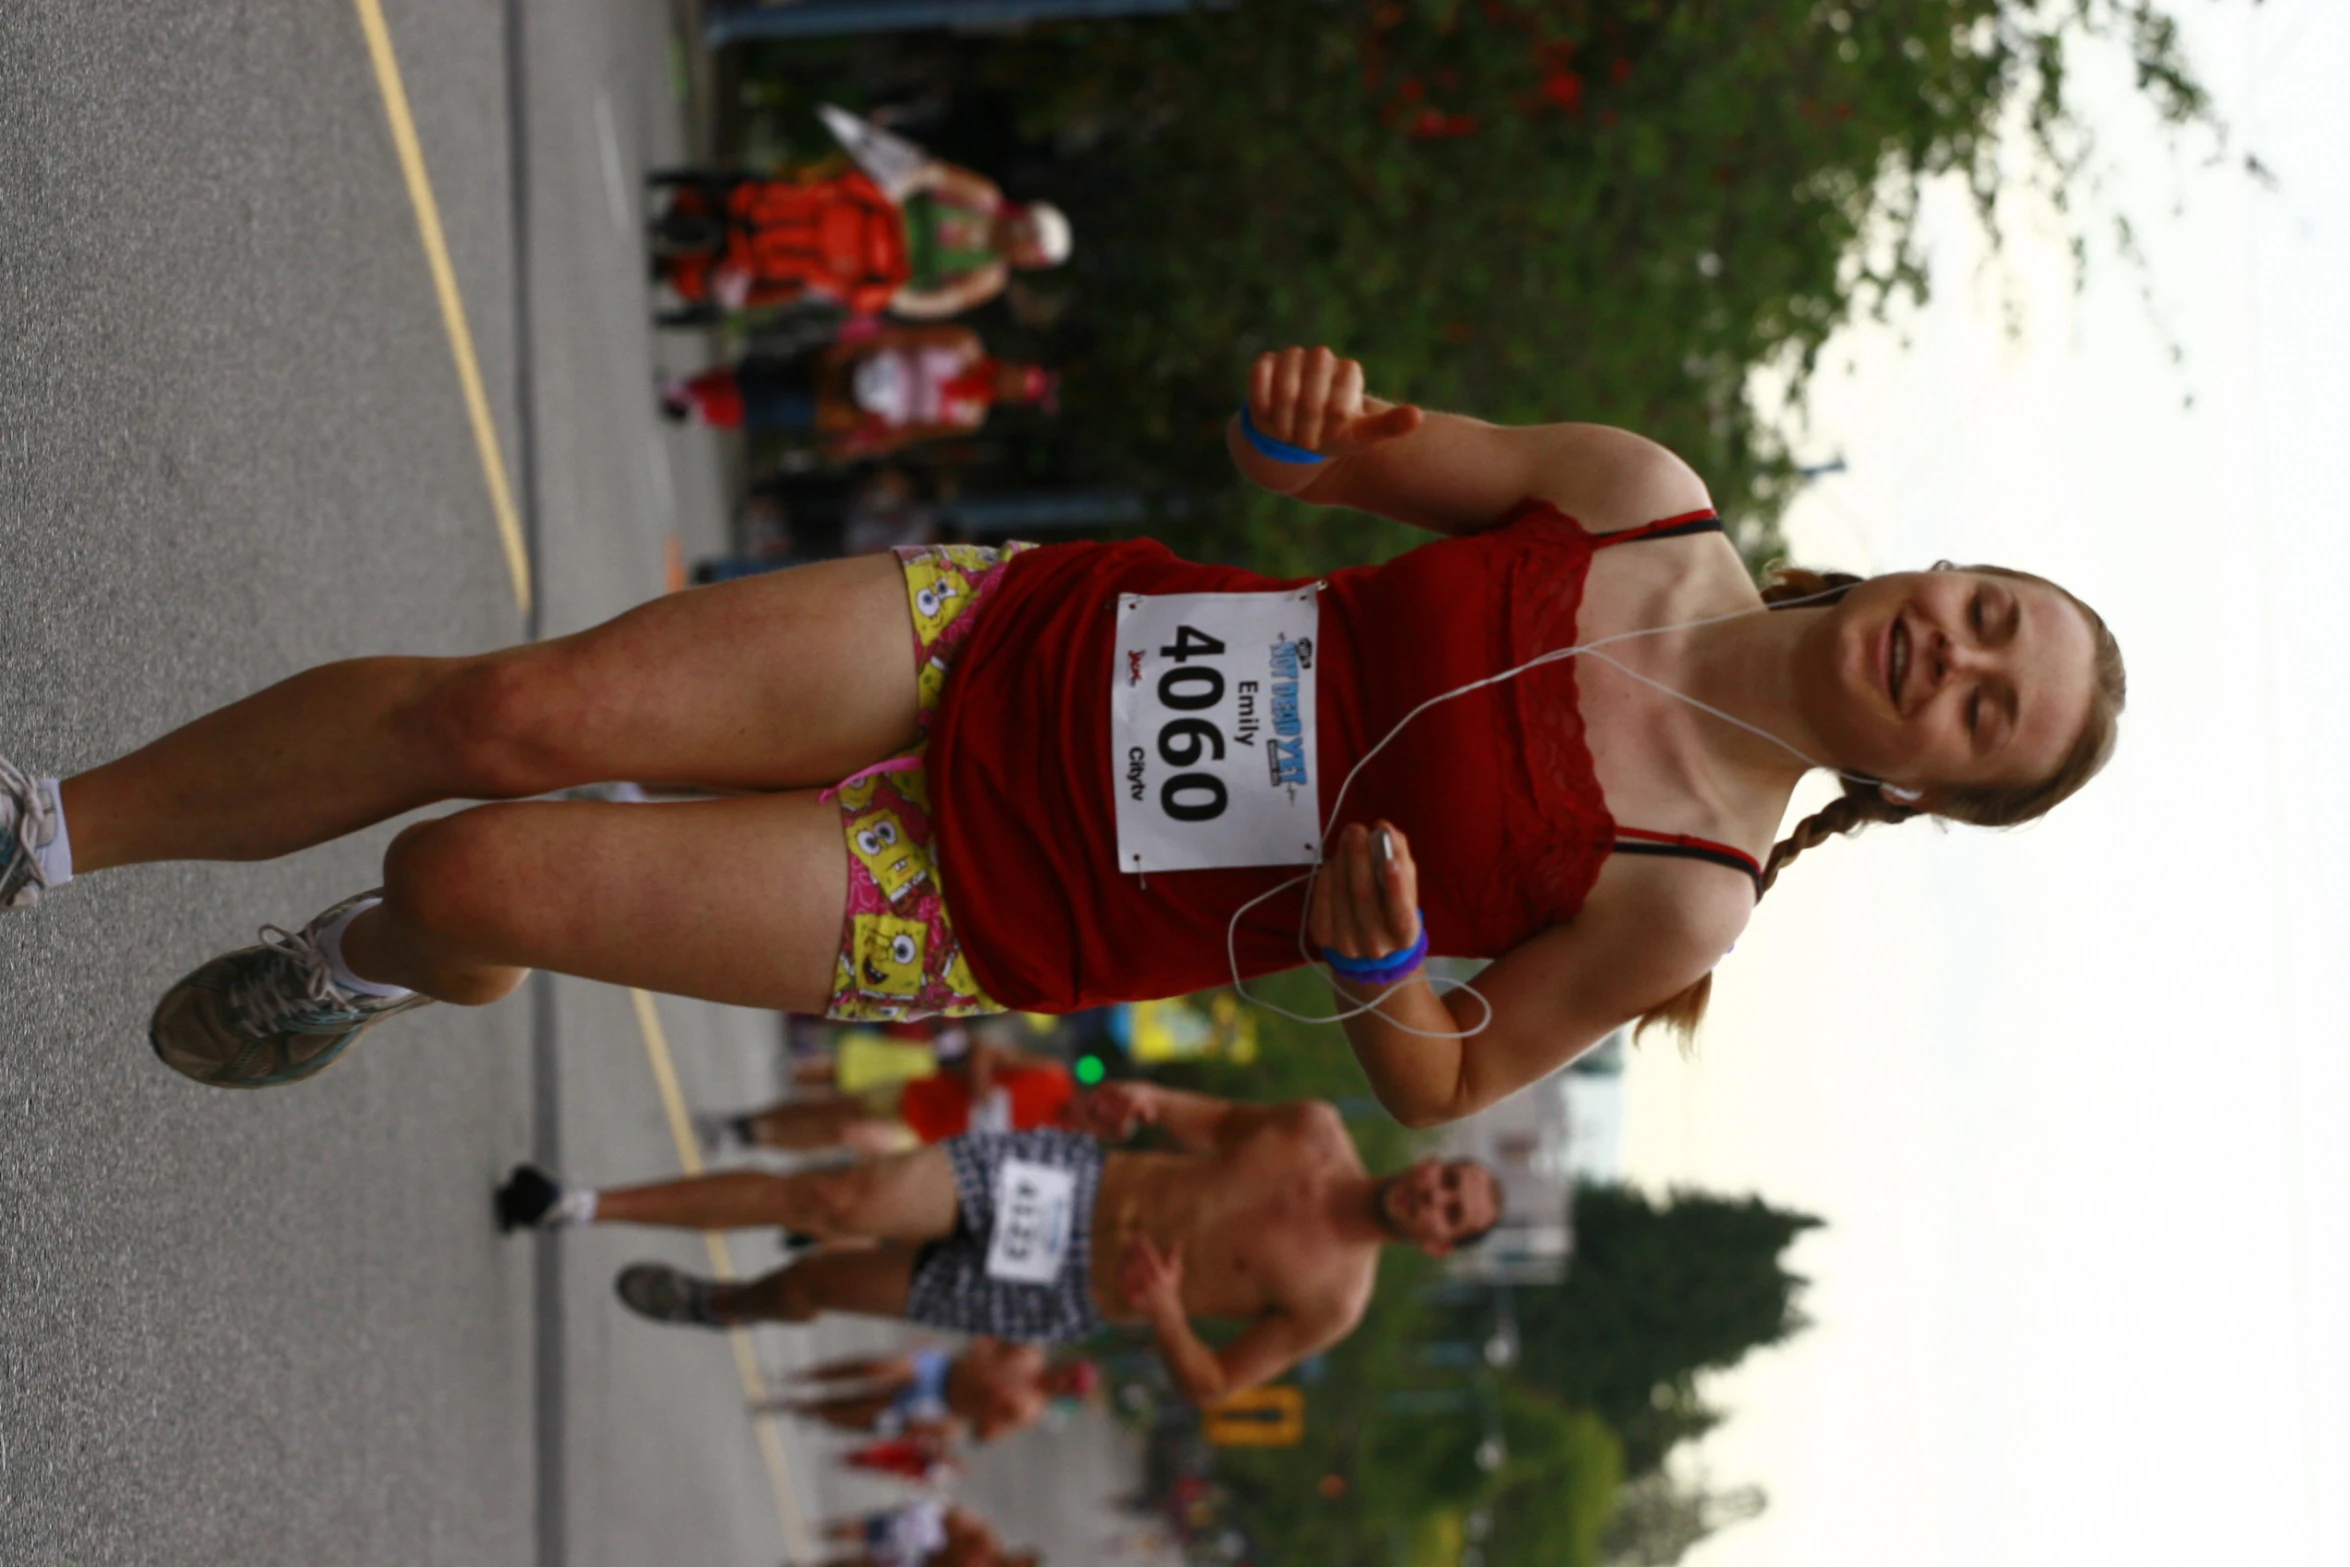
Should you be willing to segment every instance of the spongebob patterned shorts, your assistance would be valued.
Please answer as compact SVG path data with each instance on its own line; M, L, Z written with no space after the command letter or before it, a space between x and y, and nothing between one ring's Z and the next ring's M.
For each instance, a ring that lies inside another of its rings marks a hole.
M849 885L842 940L827 1017L848 1021L884 1021L936 1016L971 1016L1004 1010L978 988L953 931L934 858L929 783L920 744L905 756L856 776L835 790L849 851ZM999 549L964 544L899 548L913 618L920 730L925 737L940 701L948 669L975 622L974 612L1007 560L1034 545L1012 541Z

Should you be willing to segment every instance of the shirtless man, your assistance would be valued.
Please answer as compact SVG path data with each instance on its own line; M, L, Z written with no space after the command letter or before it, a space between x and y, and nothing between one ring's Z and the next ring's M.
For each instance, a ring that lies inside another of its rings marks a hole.
M958 1352L942 1347L921 1348L903 1354L832 1361L796 1375L803 1389L766 1402L763 1412L800 1414L846 1430L888 1435L931 1432L946 1440L964 1432L980 1444L1036 1424L1056 1397L1087 1397L1099 1381L1095 1366L1082 1360L1053 1365L1037 1347L980 1336Z
M1312 1100L1262 1108L1127 1081L1092 1090L1072 1107L1072 1124L1086 1128L972 1135L861 1165L786 1174L740 1171L604 1192L553 1186L543 1214L513 1215L523 1223L623 1222L695 1228L780 1227L824 1238L869 1238L878 1246L824 1250L749 1283L706 1282L659 1264L632 1265L616 1282L624 1304L653 1320L724 1327L763 1321L804 1322L827 1310L906 1318L929 1326L1031 1341L1082 1340L1108 1321L1146 1322L1178 1388L1203 1404L1265 1381L1350 1332L1366 1307L1383 1245L1408 1242L1436 1255L1481 1237L1501 1216L1501 1188L1481 1164L1424 1159L1387 1178L1366 1171L1333 1106ZM1144 1125L1159 1127L1179 1152L1103 1151L1099 1138L1119 1139ZM1240 1319L1246 1330L1216 1349L1193 1330L1193 1318Z

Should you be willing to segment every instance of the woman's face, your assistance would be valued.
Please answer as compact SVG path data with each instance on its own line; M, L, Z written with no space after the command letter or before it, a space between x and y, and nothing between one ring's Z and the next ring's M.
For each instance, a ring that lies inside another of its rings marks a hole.
M1972 571L1936 571L1879 576L1857 585L1831 610L1808 640L1804 710L1839 767L1923 791L1931 809L1937 787L2029 785L2054 774L2086 724L2094 679L2095 642L2087 620L2064 594L2043 583Z

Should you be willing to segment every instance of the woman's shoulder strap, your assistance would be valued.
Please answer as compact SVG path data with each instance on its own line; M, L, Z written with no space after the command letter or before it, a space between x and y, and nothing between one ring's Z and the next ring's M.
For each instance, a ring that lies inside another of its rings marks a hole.
M1594 548L1604 548L1626 543L1680 537L1711 532L1727 532L1717 513L1709 509L1701 509L1656 520L1632 529L1597 535L1594 540Z
M1758 898L1762 891L1763 869L1751 855L1732 846L1693 835L1658 832L1618 825L1612 851L1618 853L1654 855L1700 860L1740 872L1754 883Z

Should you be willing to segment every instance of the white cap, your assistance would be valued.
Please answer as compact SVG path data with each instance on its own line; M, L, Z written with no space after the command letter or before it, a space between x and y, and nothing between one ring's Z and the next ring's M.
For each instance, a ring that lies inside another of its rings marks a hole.
M1041 266L1055 266L1067 261L1073 246L1072 228L1066 216L1053 204L1040 201L1023 204L1020 211L1030 235Z

